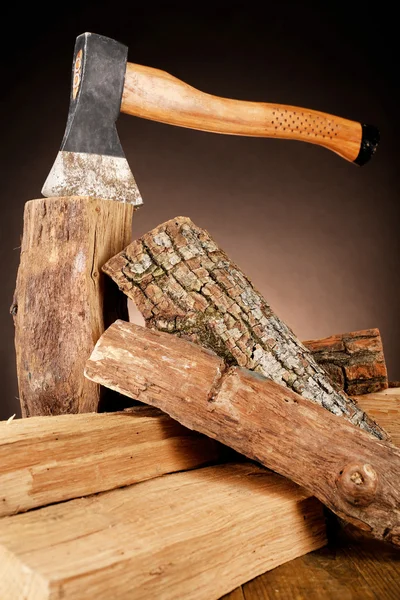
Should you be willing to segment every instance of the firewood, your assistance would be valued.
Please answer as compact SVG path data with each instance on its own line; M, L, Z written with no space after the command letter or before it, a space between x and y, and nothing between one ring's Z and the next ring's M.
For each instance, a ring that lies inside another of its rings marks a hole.
M336 335L321 339L304 341L303 344L309 349L317 363L326 371L332 381L349 395L353 396L377 392L388 388L388 380L381 336L378 329L369 329L349 333Z
M93 413L42 417L15 420L10 423L0 421L0 516L12 514L45 505L120 487L175 471L190 469L216 460L222 454L219 445L213 440L192 432L156 409L144 406L129 409L123 412L108 414Z
M383 538L400 546L400 449L375 437L286 387L280 385L256 372L237 367L229 367L220 357L199 345L172 335L117 320L100 338L86 366L85 374L92 380L126 395L159 408L186 426L209 436L290 479L309 490L338 516L369 532L377 538Z
M184 337L214 351L230 365L237 365L257 372L317 403L334 414L342 416L380 439L387 439L387 434L362 411L352 399L332 385L323 369L285 323L277 317L265 300L255 289L250 281L217 245L206 231L196 226L188 217L178 217L159 226L131 244L104 265L103 269L134 302L145 318L147 326Z
M376 419L388 432L394 445L400 446L400 385L396 388L392 388L376 393L369 394L355 397L359 406L371 416L371 418Z
M57 598L88 600L146 600L153 599L174 600L216 600L239 585L281 564L325 545L326 533L322 505L307 492L281 477L255 465L243 463L214 466L171 475L93 496L73 500L26 513L0 519L0 598L7 600L30 598L37 600L51 600Z
M15 295L11 309L15 325L16 364L22 417L97 411L101 390L83 377L83 369L96 341L105 328L117 318L127 318L127 300L101 271L101 265L128 243L131 237L133 206L114 201L80 197L61 197L31 200L25 204L24 227Z

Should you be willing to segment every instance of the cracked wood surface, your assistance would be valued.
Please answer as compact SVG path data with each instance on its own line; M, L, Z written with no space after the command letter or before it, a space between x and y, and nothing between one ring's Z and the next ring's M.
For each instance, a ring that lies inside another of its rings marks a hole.
M0 599L5 600L58 600L62 598L82 600L142 600L157 599L214 600L256 576L326 544L326 529L322 505L306 491L287 480L259 466L246 462L214 466L168 475L119 489L46 507L33 511L0 519Z
M114 280L122 291L133 300L149 327L176 334L214 351L230 365L238 365L262 374L317 403L335 415L339 415L381 439L387 439L387 433L361 410L356 402L332 384L326 373L292 331L273 311L251 282L216 243L205 230L198 227L187 217L178 217L162 224L132 243L103 266L103 270Z
M330 509L343 519L376 537L400 546L400 450L388 442L384 442L291 390L256 372L238 367L229 367L221 357L199 345L169 334L117 320L99 339L86 366L85 373L91 380L145 403L156 406L187 427L211 437L288 478L309 490Z
M84 365L101 333L116 317L127 318L126 299L101 271L103 263L126 246L131 237L133 206L119 202L81 197L62 197L32 200L25 204L24 227L15 295L11 309L15 325L16 361L21 409L23 417L97 411L100 395L99 387L86 380L83 375Z
M351 396L378 392L388 388L388 379L382 341L379 330L375 328L331 336L323 339L303 341L303 344L309 349L317 363L325 370L333 382Z

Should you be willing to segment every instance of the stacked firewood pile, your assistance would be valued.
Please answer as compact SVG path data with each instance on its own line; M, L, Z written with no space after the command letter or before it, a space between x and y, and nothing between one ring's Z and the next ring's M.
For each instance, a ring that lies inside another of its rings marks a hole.
M390 392L381 338L377 328L301 342L209 234L184 216L165 222L128 246L103 264L103 271L136 306L145 318L146 328L117 318L97 340L83 371L87 380L131 400L132 408L117 412L41 416L39 402L23 404L31 418L0 424L0 517L0 566L0 597L50 598L57 593L66 597L105 598L112 587L114 598L217 598L264 571L326 544L324 505L347 522L380 539L400 546L400 451L390 442L389 430L398 435L392 418L380 412L377 399L371 412L368 400ZM110 396L106 407L110 411L122 396Z

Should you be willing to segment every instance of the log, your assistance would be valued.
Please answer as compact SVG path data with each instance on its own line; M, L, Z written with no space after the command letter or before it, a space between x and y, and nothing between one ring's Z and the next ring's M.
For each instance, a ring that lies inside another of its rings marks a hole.
M20 403L23 417L97 411L100 398L100 388L83 377L83 369L96 341L107 326L117 318L128 318L126 300L113 284L101 273L101 265L128 243L131 237L133 206L113 201L80 197L61 197L32 200L25 204L24 227L15 295L11 309L15 325L16 360Z
M143 406L112 414L95 413L40 417L35 417L0 423L0 516L13 514L53 503L117 488L176 471L191 469L216 460L222 456L221 448L215 441L186 429L157 409Z
M148 327L172 333L211 349L230 365L238 365L262 374L315 402L334 414L343 416L352 423L382 439L387 439L387 434L362 411L352 399L332 385L325 372L316 362L311 354L290 329L271 309L263 297L255 289L250 281L217 245L206 231L196 226L188 217L178 217L159 226L132 243L104 265L103 269L135 304L142 314Z
M237 367L230 367L214 353L196 344L172 335L117 320L99 339L85 369L86 377L130 397L159 408L184 425L209 436L305 487L341 518L381 539L400 545L400 449L375 437L288 388L280 385L256 372Z
M239 585L266 571L327 544L322 505L305 491L279 476L252 464L227 464L170 475L105 493L54 505L0 520L0 597L5 600L54 600L58 598L86 600L144 600L155 599L216 600Z
M388 378L381 337L379 330L375 328L331 336L323 339L303 341L303 343L312 354L316 362L325 370L332 381L350 396L367 394L381 391L388 388Z

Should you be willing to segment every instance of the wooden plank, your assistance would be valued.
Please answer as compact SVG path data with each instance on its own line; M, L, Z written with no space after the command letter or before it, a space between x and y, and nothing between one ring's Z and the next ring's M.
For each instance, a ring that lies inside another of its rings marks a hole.
M220 454L220 447L215 441L190 431L158 410L147 407L138 407L121 413L103 414L95 413L46 417L35 417L8 422L0 422L0 516L12 514L45 505L120 487L168 473L197 467L216 460Z
M143 315L148 327L169 332L209 348L231 365L237 365L257 372L317 403L331 413L339 415L381 439L386 439L386 433L363 412L349 396L332 384L324 369L316 363L311 353L271 308L249 279L215 242L207 231L196 226L188 217L177 217L162 224L132 243L103 266L103 271L113 279L121 290L131 298Z
M382 341L379 330L375 328L336 335L321 339L304 341L303 344L309 349L317 363L326 371L332 381L350 396L378 392L387 388L388 384L387 370L384 355Z
M43 508L36 511L0 519L0 597L9 600L55 600L59 598L86 600L109 600L112 589L112 597L121 600L160 598L164 600L214 600L263 572L326 544L324 517L321 504L302 489L281 477L251 463L241 463L215 466L167 476L109 492Z
M25 203L24 228L16 288L11 312L14 316L16 359L20 403L23 417L97 411L100 398L100 388L84 378L83 369L95 342L107 326L117 318L127 318L126 299L101 271L102 264L131 241L132 219L134 208L131 204L77 196L38 199Z
M355 397L360 407L373 419L380 423L385 430L390 434L392 443L400 447L400 388L390 388L377 393L370 394Z
M227 368L221 358L198 345L168 334L121 321L117 321L101 336L86 366L86 375L91 379L121 393L159 408L186 426L214 438L244 455L259 462L310 490L337 515L376 536L400 546L400 450L388 442L384 442L290 390L252 371L235 367Z

